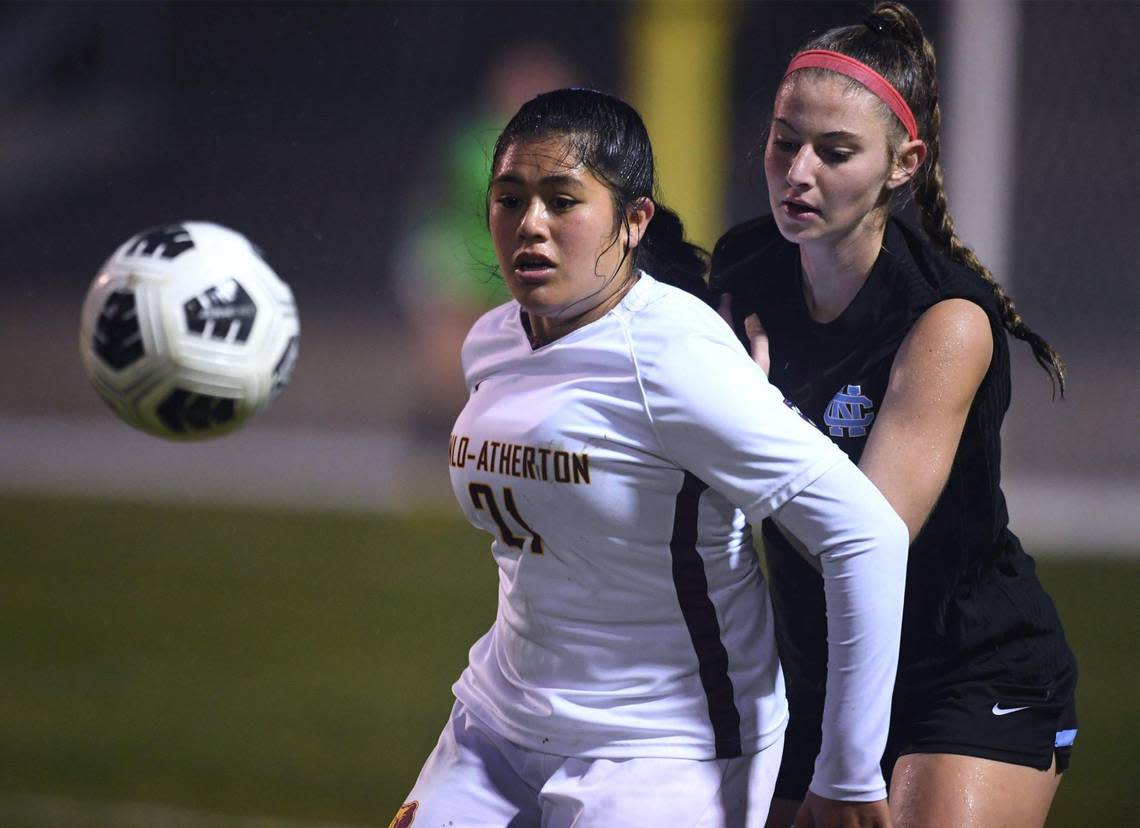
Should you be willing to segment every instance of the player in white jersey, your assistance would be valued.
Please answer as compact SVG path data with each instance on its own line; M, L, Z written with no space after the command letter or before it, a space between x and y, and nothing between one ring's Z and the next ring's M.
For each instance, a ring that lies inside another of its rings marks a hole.
M767 594L751 544L749 524L773 515L800 541L825 578L831 661L821 753L812 782L822 824L889 825L879 764L886 736L899 641L907 539L905 527L878 492L836 447L790 409L709 305L670 282L701 293L704 259L683 238L680 220L654 202L654 172L648 136L637 112L611 96L587 90L559 90L526 103L500 136L493 159L488 216L497 257L513 301L487 313L470 332L461 354L470 396L450 438L449 461L454 492L472 524L489 531L500 575L497 620L471 650L469 665L456 683L453 715L392 826L762 826L767 815L788 712Z

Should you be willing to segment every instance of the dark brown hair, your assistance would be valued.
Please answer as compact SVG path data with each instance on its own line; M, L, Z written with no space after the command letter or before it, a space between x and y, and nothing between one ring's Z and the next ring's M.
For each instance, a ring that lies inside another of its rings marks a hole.
M492 176L507 148L517 141L557 137L565 140L572 160L581 164L609 188L615 204L615 242L622 228L628 233L627 210L645 198L654 200L656 210L642 241L632 252L632 265L644 267L654 278L681 288L709 303L710 299L705 281L709 254L685 239L684 228L679 217L656 198L657 182L653 153L648 134L641 117L633 107L614 96L590 89L573 88L553 91L539 95L523 105L500 134L492 157Z
M808 42L802 49L827 49L845 54L869 66L889 81L905 99L916 119L919 137L927 146L926 160L911 182L915 202L921 213L923 226L932 241L952 259L976 272L988 282L1000 305L1003 327L1013 336L1029 344L1036 360L1059 387L1062 397L1065 389L1065 365L1059 354L1025 323L1013 302L976 255L957 235L948 209L940 163L940 113L935 51L914 14L903 4L896 2L878 2L868 17L860 24L832 29ZM892 140L903 141L907 136L901 123L884 104L883 110L892 122Z

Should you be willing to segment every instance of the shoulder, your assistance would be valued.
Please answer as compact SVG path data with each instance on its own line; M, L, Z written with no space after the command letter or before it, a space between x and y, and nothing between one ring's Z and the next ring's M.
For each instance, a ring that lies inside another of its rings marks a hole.
M690 370L704 362L745 354L744 350L730 328L716 311L699 299L680 289L657 281L650 277L643 279L636 290L622 304L623 323L630 353L636 362L642 376L664 376Z
M627 327L638 340L668 342L674 342L695 336L726 340L735 343L731 330L714 309L701 299L682 289L656 280L651 275L643 274L642 284L621 304Z
M980 307L989 318L992 326L1000 326L1000 308L991 284L982 276L964 264L955 261L944 251L937 248L925 231L897 218L891 218L887 243L899 248L896 253L904 267L912 272L911 287L912 299L916 312L923 313L928 308L947 299L963 299Z
M649 279L645 280L623 305L624 346L628 351L634 374L655 419L669 411L677 412L682 419L701 421L692 425L701 428L724 419L721 415L734 409L743 393L749 388L770 387L765 376L718 313L698 299L677 288Z
M990 326L986 313L979 305L965 298L955 297L940 300L925 310L912 327L911 336L920 339L936 340L964 354L978 349L974 343L980 340L988 345L984 350L988 350Z
M518 319L519 307L517 301L511 300L486 312L473 324L464 341L461 352L461 362L469 386L478 381L477 375L487 370L487 366L494 363L506 352L518 346L521 336Z
M994 341L990 319L980 306L968 299L956 297L941 300L927 308L915 322L904 341L897 360L892 383L904 382L908 384L933 382L952 392L952 388L967 389L971 398L989 368L993 356Z
M710 265L710 286L715 293L730 291L746 278L751 281L786 257L792 262L798 248L784 239L771 215L765 215L737 225L722 235L715 246Z
M467 335L467 343L475 343L501 334L510 324L518 319L519 307L518 302L512 299L485 312L475 321Z

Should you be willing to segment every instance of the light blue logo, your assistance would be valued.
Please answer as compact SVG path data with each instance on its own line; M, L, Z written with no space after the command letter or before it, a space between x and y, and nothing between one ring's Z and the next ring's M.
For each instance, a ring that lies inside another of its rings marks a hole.
M845 390L838 391L828 405L824 415L824 422L828 427L830 436L860 437L865 435L875 416L874 412L863 410L873 408L873 402L861 393L861 385L847 385Z

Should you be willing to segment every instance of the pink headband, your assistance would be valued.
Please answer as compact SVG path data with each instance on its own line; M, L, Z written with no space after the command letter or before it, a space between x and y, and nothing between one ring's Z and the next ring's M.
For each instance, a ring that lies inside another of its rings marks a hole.
M807 68L818 68L833 71L856 80L883 101L899 119L905 128L911 141L918 138L918 131L914 115L905 100L895 87L881 75L865 64L844 54L829 50L814 49L801 52L792 59L785 73L785 77L797 70Z

